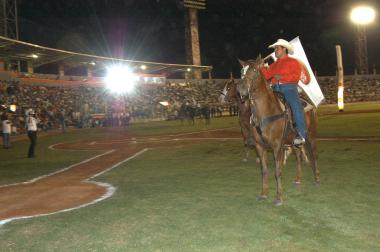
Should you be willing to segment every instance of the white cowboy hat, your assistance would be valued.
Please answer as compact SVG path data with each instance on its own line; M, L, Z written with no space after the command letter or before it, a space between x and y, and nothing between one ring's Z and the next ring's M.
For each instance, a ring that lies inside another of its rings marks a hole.
M283 39L278 39L277 42L276 42L268 47L269 48L274 48L276 46L280 46L285 47L288 51L288 53L292 55L294 52L293 46L287 41Z

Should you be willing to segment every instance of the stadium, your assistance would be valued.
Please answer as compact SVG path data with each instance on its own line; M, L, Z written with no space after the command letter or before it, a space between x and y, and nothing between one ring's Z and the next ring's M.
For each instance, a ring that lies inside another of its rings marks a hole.
M315 172L305 156L299 161L292 153L284 162L282 177L284 204L276 206L276 160L271 148L267 150L269 171L269 193L263 201L258 196L262 187L263 159L259 159L258 149L248 144L243 127L241 103L227 100L226 87L234 79L238 84L240 78L230 73L231 78L213 78L214 66L198 64L196 51L192 51L192 63L184 64L144 61L102 56L54 48L19 40L5 33L0 38L0 111L3 120L10 123L10 145L6 146L5 137L0 154L0 251L375 251L379 250L379 188L377 180L379 176L380 134L379 120L380 108L380 76L375 70L344 75L344 85L340 78L339 63L336 76L314 76L325 99L316 108L318 119L316 139L321 181L315 181ZM28 119L31 114L38 119L37 141L34 157L27 157L30 144ZM201 11L205 8L204 1L184 1L185 9ZM249 119L251 133L259 130L253 122L251 113ZM265 141L265 135L256 141ZM4 125L1 133L6 133ZM342 95L344 86L344 105Z

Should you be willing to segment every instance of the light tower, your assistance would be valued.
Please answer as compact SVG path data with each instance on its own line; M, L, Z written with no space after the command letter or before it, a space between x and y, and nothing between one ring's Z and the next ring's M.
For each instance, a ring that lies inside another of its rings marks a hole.
M185 26L186 48L186 54L187 64L196 65L201 65L200 46L199 40L198 19L198 10L202 10L206 9L206 0L183 0L184 7L188 8L188 12L185 12ZM195 79L201 79L202 77L201 71L197 70L193 72Z
M356 30L355 49L355 60L356 68L359 74L368 74L368 58L367 45L366 26L371 23L372 23L375 18L376 13L372 7L366 6L359 6L352 9L350 16L351 20L356 26L357 32Z
M0 0L0 36L7 37L13 39L18 40L19 37L18 32L18 25L17 4L17 0ZM20 70L20 62L18 61L16 62L12 61L8 62L4 62L3 59L0 59L0 68L3 70L6 64L8 69L17 68L19 72Z
M17 4L17 0L0 0L0 35L6 37L13 39L18 40L19 37L18 32L18 25Z

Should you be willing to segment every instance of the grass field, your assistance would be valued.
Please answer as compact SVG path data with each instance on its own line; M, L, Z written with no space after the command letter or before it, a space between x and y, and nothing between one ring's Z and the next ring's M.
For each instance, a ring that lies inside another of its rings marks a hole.
M14 221L0 227L0 251L380 251L379 239L380 221L380 188L378 182L380 175L380 142L337 142L319 141L319 163L321 171L321 183L319 187L314 186L310 166L305 166L303 182L298 188L291 183L295 172L295 162L292 156L283 171L284 180L285 200L283 207L274 207L272 203L275 191L273 168L270 177L271 192L269 202L256 202L255 198L260 190L260 170L253 157L246 163L241 162L243 154L241 140L211 141L190 145L155 148L103 175L95 180L109 183L117 188L116 193L110 198L82 209L38 218ZM88 152L54 151L46 148L53 143L89 139L99 139L108 137L100 130L86 130L39 138L36 160L25 159L27 141L14 142L12 150L0 150L0 185L24 181L59 169L99 153L94 151ZM373 110L373 113L342 113L330 115L337 110L335 106L324 106L319 109L319 137L345 136L350 137L380 136L380 103L346 104L345 111ZM158 122L133 125L128 131L135 136L188 132L198 130L235 127L238 132L236 117L214 119L209 127L199 123L195 126L181 125L177 122Z

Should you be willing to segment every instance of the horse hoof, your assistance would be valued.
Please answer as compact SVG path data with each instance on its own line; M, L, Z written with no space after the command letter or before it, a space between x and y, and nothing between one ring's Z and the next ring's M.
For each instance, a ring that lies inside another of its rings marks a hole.
M248 161L245 157L243 160L242 158L242 162L246 163Z
M259 164L260 164L260 159L258 158L256 158L256 163Z
M320 180L318 180L314 182L314 185L318 187L320 186Z
M274 205L277 206L281 206L283 204L282 200L277 199L274 201Z
M293 183L296 185L300 185L301 183L301 181L295 180Z
M263 195L259 195L261 196L256 197L256 200L260 202L263 201L267 200L267 196Z

